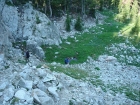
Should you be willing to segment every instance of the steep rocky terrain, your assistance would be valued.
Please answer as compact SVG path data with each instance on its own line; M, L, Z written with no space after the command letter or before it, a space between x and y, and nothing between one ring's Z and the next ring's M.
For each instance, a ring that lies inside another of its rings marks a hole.
M1 105L31 105L35 104L40 105L71 105L69 104L76 105L117 105L121 104L126 105L139 105L140 103L138 102L139 98L138 93L131 91L134 96L135 101L126 96L125 92L128 91L127 88L122 87L127 87L132 90L139 90L140 83L139 80L140 68L133 66L129 66L121 64L116 61L112 61L104 62L104 60L99 61L95 61L89 57L86 63L75 65L64 65L54 62L50 64L44 63L42 62L32 55L31 56L31 65L24 63L24 58L21 57L20 62L19 60L15 61L5 61L6 65L1 69L0 78L0 101ZM58 65L59 66L66 70L72 68L76 70L78 67L81 71L86 71L89 76L84 79L75 79L62 73L51 71L51 69L57 69ZM121 89L122 88L123 92L117 91L117 87ZM99 57L103 59L106 57ZM50 69L50 66L54 67ZM101 70L97 70L97 66L99 69ZM114 90L112 89L116 89L116 93ZM94 82L94 85L91 83Z
M105 55L101 55L96 62L90 57L88 57L87 61L81 64L69 65L65 65L54 62L52 63L47 63L39 60L38 57L42 58L44 57L44 53L40 46L42 44L54 44L58 45L61 41L61 38L66 38L69 36L73 36L76 31L68 33L64 30L64 24L65 16L60 21L56 22L57 21L52 22L43 14L33 9L31 5L27 4L22 7L16 7L4 5L4 2L0 1L0 50L1 48L0 55L0 105L140 105L140 93L139 95L140 87L140 68L135 66L126 65L125 63L119 63L115 57L115 52L123 46L127 49L131 50L135 49L136 53L136 57L127 57L127 52L121 55L123 59L123 57L131 62L137 58L137 62L139 62L140 58L137 54L140 50L135 48L132 45L131 48L125 44L114 45L105 49L110 49L114 51L111 56ZM27 40L27 48L31 49L32 53L30 59L30 63L26 63L20 46L16 45L16 48L13 48L11 43L17 41L21 41L21 39ZM83 72L87 73L87 78L77 79L73 78L61 72L56 72L59 66L66 71L70 69L76 70L79 69ZM87 20L85 26L88 27L95 26L95 23L89 24L91 20ZM101 23L103 22L102 18L100 22ZM117 47L120 46L120 48Z

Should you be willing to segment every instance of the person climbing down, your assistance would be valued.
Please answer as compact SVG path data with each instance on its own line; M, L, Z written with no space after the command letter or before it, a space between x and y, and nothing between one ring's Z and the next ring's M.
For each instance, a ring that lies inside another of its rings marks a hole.
M29 62L29 59L30 55L28 49L26 52L26 57L25 55L26 59L26 62Z
M66 58L65 59L65 64L69 64L70 61L68 57Z

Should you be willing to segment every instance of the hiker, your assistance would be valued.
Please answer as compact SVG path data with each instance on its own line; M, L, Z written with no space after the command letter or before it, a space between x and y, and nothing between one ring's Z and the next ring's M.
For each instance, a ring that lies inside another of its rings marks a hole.
M66 58L65 59L65 64L69 64L70 60L68 57Z
M29 62L29 59L30 55L28 49L26 52L25 58L26 56L25 60L26 58L26 62Z
M71 60L76 60L78 59L74 56L75 57L71 57Z
M74 55L73 60L77 60L77 59Z

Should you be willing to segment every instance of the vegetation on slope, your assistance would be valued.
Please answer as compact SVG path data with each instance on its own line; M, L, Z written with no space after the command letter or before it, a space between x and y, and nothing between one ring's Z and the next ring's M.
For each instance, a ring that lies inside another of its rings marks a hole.
M78 59L75 61L71 61L71 64L76 63L82 63L86 61L88 56L90 56L94 58L95 60L97 59L99 55L105 54L109 54L109 52L105 50L105 48L117 43L125 43L126 39L126 36L119 36L118 38L118 32L119 34L120 30L124 30L127 26L128 27L126 23L121 23L114 20L115 14L111 11L105 11L101 13L109 17L105 20L105 23L101 25L98 25L95 27L88 29L90 31L79 34L78 33L75 35L76 39L69 37L68 39L64 40L63 41L63 42L59 47L54 45L50 47L51 46L43 46L43 47L46 52L46 61L49 62L53 62L53 61L62 63L63 65L65 57L74 57L74 56ZM137 38L134 40L132 40L133 34L130 39L130 40L134 45L137 48L139 48L139 39ZM70 44L67 44L67 42L70 42ZM55 54L55 52L58 52L58 54ZM130 38L128 37L127 37L128 39ZM136 41L137 39L137 43ZM76 41L77 40L79 41Z

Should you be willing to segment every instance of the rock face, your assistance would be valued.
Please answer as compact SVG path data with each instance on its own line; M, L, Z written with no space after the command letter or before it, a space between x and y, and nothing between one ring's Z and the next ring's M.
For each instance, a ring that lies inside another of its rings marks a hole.
M37 42L38 45L47 44L54 44L59 45L57 44L61 43L59 31L55 25L51 22L47 16L42 13L35 10L33 8L31 5L32 4L25 4L27 5L17 7L9 6L5 5L2 12L2 19L5 24L9 29L9 30L12 34L13 35L15 40L21 39L29 39L34 41Z
M26 45L27 49L28 49L34 54L38 56L39 58L43 59L45 56L45 54L43 50L37 43L38 42L36 42L32 40L28 40L27 43L27 47Z
M8 37L10 36L10 32L6 29L2 21L0 21L0 50L1 48L0 53L5 53L5 55L8 50L9 48L10 50L11 44Z
M4 1L0 1L0 70L3 70L7 65L5 63L5 57L9 57L9 55L12 45L10 41L9 40L9 36L12 34L10 32L5 25L2 19L2 14L4 7Z
M14 6L9 6L5 4L5 0L2 1L4 2L0 1L1 5L0 12L1 15L0 18L1 19L0 26L1 31L0 32L2 41L0 43L0 47L2 50L2 45L4 40L5 45L8 46L10 42L8 41L8 37L10 38L12 42L23 41L27 41L27 48L31 50L30 51L34 52L38 57L43 58L44 56L44 54L42 48L39 46L48 44L51 45L59 45L61 42L60 33L57 27L47 16L40 12L33 9L32 5L29 3L25 5L16 7Z

